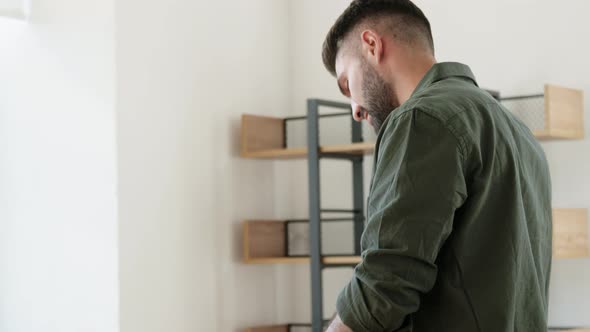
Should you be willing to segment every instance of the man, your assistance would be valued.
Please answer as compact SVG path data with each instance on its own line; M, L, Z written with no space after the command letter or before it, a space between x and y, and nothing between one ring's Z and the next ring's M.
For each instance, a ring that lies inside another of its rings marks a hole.
M485 91L479 88L469 67L458 63L436 63L430 25L421 10L408 0L354 0L338 19L326 37L323 52L324 65L336 77L340 91L351 100L353 118L359 121L366 120L378 131L373 177L368 200L367 223L362 239L362 262L355 268L354 275L337 299L337 315L328 330L333 332L356 331L468 332L472 331L501 332L511 331L532 332L547 331L548 291L552 249L551 192L548 166L542 149L527 127L507 111Z

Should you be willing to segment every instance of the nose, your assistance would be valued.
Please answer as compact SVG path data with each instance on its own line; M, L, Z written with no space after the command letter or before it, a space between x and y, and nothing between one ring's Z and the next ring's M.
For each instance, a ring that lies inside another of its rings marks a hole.
M363 112L362 107L355 102L351 100L351 102L352 116L355 121L360 122L363 120Z

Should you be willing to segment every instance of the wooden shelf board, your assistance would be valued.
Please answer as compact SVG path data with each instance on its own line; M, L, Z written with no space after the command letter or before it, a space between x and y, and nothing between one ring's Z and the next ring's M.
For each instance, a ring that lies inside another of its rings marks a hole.
M266 159L282 159L307 158L307 147L301 147L299 148L273 149L268 149L253 151L242 151L241 156L245 158ZM355 143L339 145L332 145L320 146L320 153L341 153L359 155L369 154L373 152L374 148L374 142L363 142L361 143Z
M262 159L285 159L304 158L307 154L307 148L289 148L287 149L274 149L254 151L247 151L241 153L241 157L247 158Z
M375 144L374 142L363 142L359 143L354 143L343 145L334 145L324 146L320 147L320 152L325 153L343 153L358 154L360 155L373 153Z
M258 257L256 258L245 258L243 263L250 264L298 264L303 263L310 264L310 257ZM324 256L322 260L324 264L329 265L352 264L357 264L361 262L361 256Z
M564 130L534 130L533 135L539 140L569 140L584 139L584 132L576 132Z

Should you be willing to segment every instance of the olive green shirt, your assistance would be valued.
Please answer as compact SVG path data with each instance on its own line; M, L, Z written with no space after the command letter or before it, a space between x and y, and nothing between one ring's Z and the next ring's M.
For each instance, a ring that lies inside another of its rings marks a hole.
M342 321L354 331L474 332L530 332L547 331L548 296L552 251L551 188L548 165L543 151L529 129L486 92L479 88L469 67L458 63L439 63L432 67L406 102L388 116L377 138L374 169L368 201L366 228L362 237L362 261L355 269L353 278L338 296L337 309Z

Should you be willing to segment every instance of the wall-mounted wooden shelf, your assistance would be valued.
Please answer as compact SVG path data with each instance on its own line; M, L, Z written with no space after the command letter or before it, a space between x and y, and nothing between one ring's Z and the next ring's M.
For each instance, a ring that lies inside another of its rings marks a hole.
M240 155L245 158L266 159L282 159L307 158L307 147L287 148L285 140L285 119L281 118L243 114L241 122L241 142ZM374 149L374 142L363 142L361 143L356 143L337 145L328 145L320 147L320 153L334 153L358 155L371 154Z
M250 221L245 221L243 227L243 258L245 263L250 264L287 264L310 263L310 257L291 257L287 256L286 236L285 232L287 231L286 222L277 220L252 220ZM341 265L358 264L361 260L360 256L333 256L324 256L322 260L325 265Z
M521 96L501 98L502 104L524 122L532 130L534 135L540 140L553 139L579 139L584 138L584 100L583 91L547 84L544 88L544 94L529 96ZM307 147L287 147L285 133L286 127L284 118L243 114L241 121L241 142L240 155L245 158L264 159L290 159L307 157ZM363 142L338 145L326 145L320 147L320 153L338 153L358 155L371 154L374 150L374 142Z
M286 222L279 220L250 220L243 223L243 247L244 262L248 264L288 264L309 263L309 257L288 257L287 252L286 235L287 229ZM579 258L590 257L590 249L588 238L588 210L580 208L554 208L553 213L553 252L554 258ZM323 263L336 265L357 264L361 261L360 256L323 256Z
M555 258L579 258L590 257L590 253L588 239L588 210L580 208L557 208L553 210L553 252Z
M533 132L538 139L580 139L584 137L584 121L583 117L584 109L583 91L547 84L544 88L544 93L539 95L500 98L502 104L524 122Z

